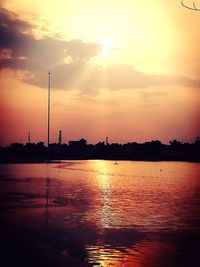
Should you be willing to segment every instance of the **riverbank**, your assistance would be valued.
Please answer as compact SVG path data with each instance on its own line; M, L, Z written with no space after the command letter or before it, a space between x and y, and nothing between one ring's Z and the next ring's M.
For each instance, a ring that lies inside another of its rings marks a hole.
M138 162L136 161L145 162L183 162L200 163L200 160L191 160L177 159L171 160L173 159L158 159L154 160L150 159L133 159L129 158L125 159L113 158L64 158L62 159L52 159L48 160L42 159L22 159L4 160L0 160L0 164L33 164L44 163L51 164L58 163L63 163L63 161L75 161L96 160L104 160L117 162L124 161L129 161Z

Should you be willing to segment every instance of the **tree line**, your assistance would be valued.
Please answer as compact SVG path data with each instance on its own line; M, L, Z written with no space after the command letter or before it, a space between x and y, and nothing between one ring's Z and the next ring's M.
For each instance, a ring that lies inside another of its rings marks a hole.
M99 159L122 160L136 160L159 161L185 161L200 162L200 136L191 143L185 143L175 140L170 141L169 144L164 144L157 140L148 141L143 143L129 142L124 144L99 142L96 144L88 144L87 140L81 139L78 141L70 141L66 144L51 143L47 148L43 142L33 143L13 143L6 147L0 147L0 162L40 162L48 160L77 159Z

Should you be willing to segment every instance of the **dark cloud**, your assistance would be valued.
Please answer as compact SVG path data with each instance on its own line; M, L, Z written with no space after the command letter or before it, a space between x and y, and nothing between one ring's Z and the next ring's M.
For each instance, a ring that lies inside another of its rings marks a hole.
M101 45L94 43L86 43L80 40L76 40L66 41L54 38L48 37L40 39L36 39L32 33L32 26L27 22L22 21L13 13L1 8L0 11L0 69L8 68L16 70L26 70L30 72L28 76L25 78L27 82L41 86L43 86L41 76L46 74L44 73L50 69L56 73L57 81L60 77L60 81L56 83L58 88L62 86L64 82L63 80L70 81L74 77L79 76L79 74L90 59L92 57L98 54L101 50Z
M53 37L45 37L37 40L33 33L33 26L29 23L20 19L17 15L3 8L0 8L0 70L7 68L15 70L19 70L26 73L21 78L26 83L46 88L47 84L47 74L48 70L52 70L53 80L53 87L63 89L75 89L80 90L81 94L96 94L100 88L108 88L111 90L115 90L129 88L146 88L152 86L175 84L191 87L200 87L200 81L187 78L182 76L177 77L162 75L150 75L136 70L133 66L120 64L116 64L110 65L103 69L90 63L90 59L98 54L102 49L100 45L95 43L87 43L80 40L73 40L67 41Z
M30 42L31 40L30 36L26 35L25 36L25 32L31 31L32 28L30 24L17 18L17 16L13 13L3 8L0 8L0 49L4 49L3 48L7 49L12 48L13 54L16 55L16 50L20 53L22 49L22 45L28 46L27 45L31 43Z

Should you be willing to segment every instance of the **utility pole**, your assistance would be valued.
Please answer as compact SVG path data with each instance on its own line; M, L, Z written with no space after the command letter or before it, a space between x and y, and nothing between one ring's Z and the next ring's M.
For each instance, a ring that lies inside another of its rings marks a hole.
M48 134L47 138L47 142L48 156L48 160L49 162L49 157L50 155L49 156L50 152L49 154L50 150L49 152L50 137L50 103L51 91L50 93L51 85L51 74L49 70L48 75L48 131L47 136Z

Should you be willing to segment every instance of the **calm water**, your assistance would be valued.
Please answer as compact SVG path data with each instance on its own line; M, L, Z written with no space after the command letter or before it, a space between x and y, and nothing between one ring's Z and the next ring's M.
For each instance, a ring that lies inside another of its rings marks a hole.
M91 266L101 266L105 267L112 266L139 267L170 266L199 266L198 262L200 227L199 221L200 217L200 164L177 162L141 162L119 161L116 165L114 161L94 160L96 161L65 161L61 163L45 164L21 164L1 165L0 188L0 205L2 217L11 222L24 227L34 233L37 238L60 250L65 255L69 255L91 264Z

